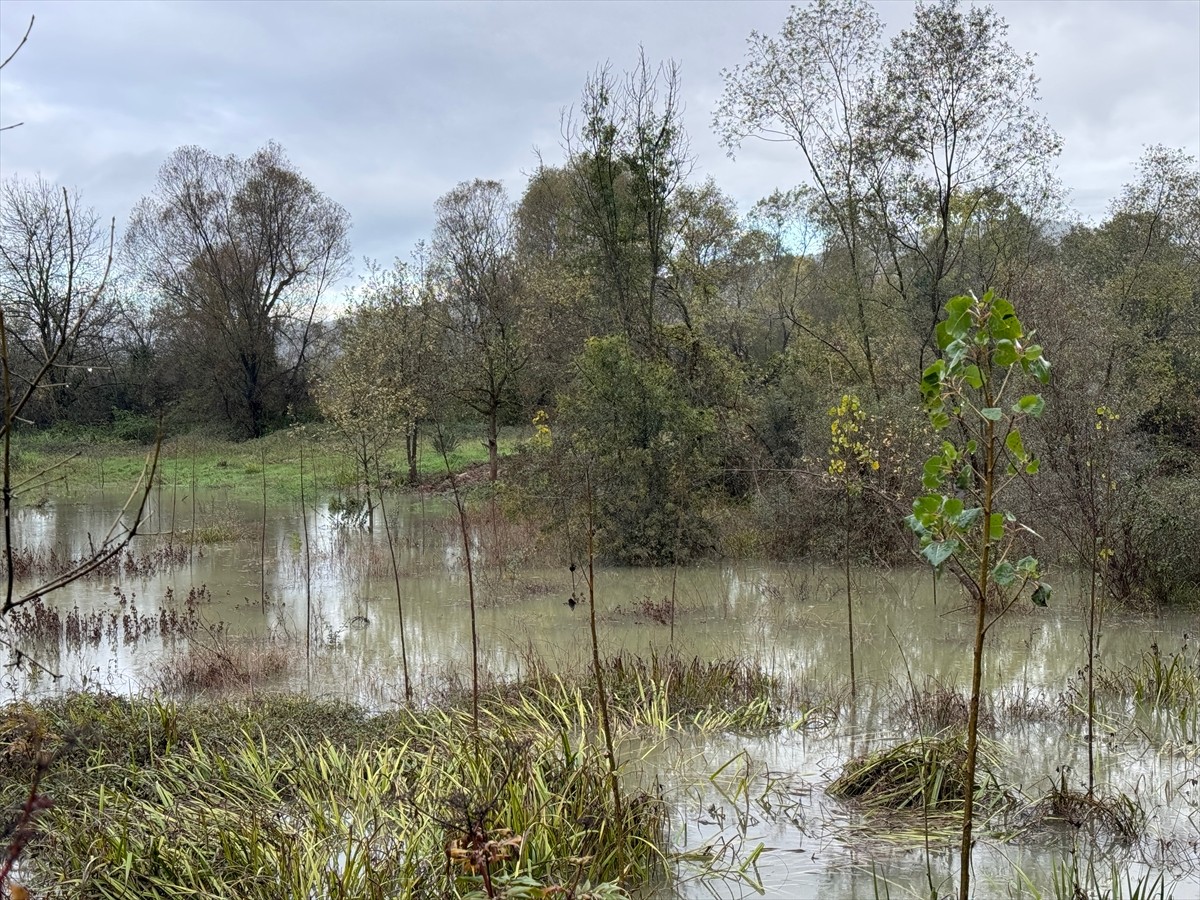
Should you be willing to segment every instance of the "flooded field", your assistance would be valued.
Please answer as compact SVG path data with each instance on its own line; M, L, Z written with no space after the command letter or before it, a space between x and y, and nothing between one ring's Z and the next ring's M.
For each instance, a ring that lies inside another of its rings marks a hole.
M846 761L961 721L961 694L970 673L972 622L954 585L923 570L854 573L858 696L850 699L844 577L837 569L799 563L789 566L716 564L672 570L598 569L595 590L602 654L747 660L779 680L784 727L747 733L651 728L625 736L621 756L628 784L660 790L666 799L679 882L662 896L814 898L926 897L950 894L957 852L957 823L882 816L828 793ZM395 498L389 526L400 579L399 603L385 528L349 527L327 504L271 506L224 496L173 497L157 492L149 525L122 564L56 593L10 637L44 666L5 669L3 690L11 700L85 687L134 695L155 690L297 691L386 711L405 702L402 643L417 704L470 684L471 638L461 540L450 506L433 499ZM1140 816L1137 834L1094 833L1065 824L1029 828L1041 799L1058 787L1086 787L1087 759L1082 670L1087 658L1079 588L1061 573L1050 610L1022 610L1005 618L991 633L985 682L992 697L986 725L997 776L1014 795L1004 813L985 823L974 861L979 897L1057 897L1066 872L1092 873L1093 883L1147 896L1200 897L1200 755L1197 711L1136 703L1122 682L1150 657L1196 667L1195 616L1108 613L1102 628L1096 792L1129 797ZM582 671L591 660L587 614L583 565L529 566L485 528L475 535L481 665L487 681L522 678L532 671ZM18 590L87 550L108 528L125 495L84 492L19 511L14 544L27 550ZM198 658L208 666L208 682L195 680ZM221 669L245 669L223 684Z

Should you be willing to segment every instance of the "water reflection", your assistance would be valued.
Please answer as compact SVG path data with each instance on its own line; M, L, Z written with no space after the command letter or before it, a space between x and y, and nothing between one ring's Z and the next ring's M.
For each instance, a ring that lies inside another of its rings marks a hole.
M854 725L750 739L719 736L689 743L684 737L634 752L679 799L675 837L680 846L745 857L760 843L767 848L741 878L714 884L685 883L684 896L874 898L884 877L897 897L950 889L955 840L885 846L861 841L863 821L825 795L822 789L846 757L911 736L911 718L897 714L906 697L933 684L963 686L968 682L973 625L949 583L935 588L927 571L855 572L859 700ZM239 539L195 546L186 564L158 572L79 581L48 599L58 610L115 611L120 593L144 614L156 611L170 589L177 598L203 584L211 596L201 612L208 623L226 622L228 635L291 641L302 658L305 633L313 634L311 665L300 664L259 687L289 688L384 708L402 700L400 617L384 530L346 529L326 507L308 511L308 561L298 503L262 507L215 492L195 498L200 518L225 524ZM646 653L670 645L683 655L751 657L800 686L837 691L846 682L847 643L841 571L805 565L715 564L672 571L600 568L595 588L604 652ZM469 678L470 632L460 543L451 507L435 500L390 504L409 664L420 689ZM480 574L478 589L481 666L490 675L519 676L535 660L582 669L590 657L586 607L570 608L567 597L587 594L582 580L564 568L515 568L486 558L484 537L474 535ZM1105 727L1096 776L1100 784L1132 793L1150 809L1151 843L1160 846L1160 870L1181 879L1176 896L1200 896L1196 842L1200 762L1185 733L1172 746L1169 722L1139 722L1143 739L1131 739L1127 721L1112 720ZM991 689L1032 710L1061 710L1084 662L1083 624L1068 583L1050 610L1016 610L990 633L986 679ZM74 650L59 642L36 647L39 660L63 677L55 681L26 667L7 670L4 687L15 698L70 688L99 686L123 693L156 686L165 659L188 648L189 638L153 637L128 643L118 635ZM1035 796L1066 771L1076 784L1087 767L1082 729L1059 716L1000 728L993 735L1005 752L1007 777ZM78 494L20 510L15 522L16 545L77 557L108 528L126 496L102 492ZM1014 864L1044 890L1071 843L1064 837L1038 845L982 842L976 864L981 896L1021 896L1012 884ZM1116 614L1105 623L1101 661L1112 668L1133 662L1153 642L1176 647L1195 622L1187 616ZM191 518L192 500L155 493L147 535L136 540L133 553L147 553L171 538L172 522ZM1134 877L1149 869L1141 856L1110 850L1108 858ZM732 761L746 792L707 776ZM674 598L674 625L662 615Z

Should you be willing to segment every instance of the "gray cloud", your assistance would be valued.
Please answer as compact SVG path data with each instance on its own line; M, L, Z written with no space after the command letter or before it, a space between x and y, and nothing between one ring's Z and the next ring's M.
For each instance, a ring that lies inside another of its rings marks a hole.
M38 17L30 42L0 79L0 122L25 121L25 126L0 135L0 170L5 176L40 171L47 178L79 186L88 202L120 222L152 186L159 163L177 146L193 142L219 153L247 154L270 139L279 140L305 175L353 214L355 253L389 260L429 233L433 201L460 180L499 177L517 194L539 147L551 163L560 159L559 114L577 99L586 75L607 59L619 70L632 65L642 44L649 58L680 61L697 177L709 174L743 206L802 177L797 158L788 148L751 142L731 162L708 127L721 90L720 69L739 63L749 31L777 32L788 3L573 3L71 2L56 0L5 0L0 18L0 48L11 50L32 13ZM1036 53L1045 114L1066 142L1059 172L1082 216L1096 218L1132 174L1145 144L1162 143L1200 154L1200 2L1111 2L998 2L1017 50ZM908 22L911 2L881 3L880 12L893 32Z

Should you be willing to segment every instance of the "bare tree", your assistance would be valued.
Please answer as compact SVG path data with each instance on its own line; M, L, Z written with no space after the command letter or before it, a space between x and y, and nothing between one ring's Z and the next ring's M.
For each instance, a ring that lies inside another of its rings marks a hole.
M69 570L40 585L27 586L19 593L15 592L13 515L17 500L24 493L43 488L51 474L49 470L38 471L15 482L12 461L12 439L17 426L25 420L22 414L39 393L54 385L53 377L67 348L77 344L80 334L86 331L103 296L112 260L112 237L116 222L110 225L107 247L97 281L87 290L77 287L73 274L83 268L75 233L72 201L64 189L61 208L62 220L61 246L55 249L61 256L62 281L56 294L59 311L68 310L59 325L48 331L38 364L21 373L12 365L8 302L0 306L0 391L3 408L0 430L2 457L0 483L3 511L5 586L0 619L15 608L82 578L124 550L135 536L142 520L157 457L157 446L122 513L92 551ZM20 648L12 647L19 663L26 656ZM0 636L0 644L8 645Z
M246 160L218 156L193 145L178 149L161 167L155 192L136 206L127 236L127 248L136 268L174 319L177 349L192 355L193 389L218 398L221 414L243 436L258 436L283 415L288 405L303 397L305 362L313 342L315 315L322 295L345 270L349 257L349 215L296 171L279 145L271 143Z
M17 383L26 383L54 356L53 365L25 414L43 422L59 418L70 405L89 368L104 360L103 334L116 315L115 305L102 286L107 278L107 240L95 212L82 206L78 194L54 187L40 178L30 181L12 178L0 187L0 293L6 312L5 322L9 364Z

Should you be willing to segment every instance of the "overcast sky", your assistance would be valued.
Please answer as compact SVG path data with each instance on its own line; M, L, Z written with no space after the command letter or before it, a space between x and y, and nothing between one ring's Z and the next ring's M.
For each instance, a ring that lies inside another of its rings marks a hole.
M152 189L158 167L172 150L186 143L245 157L270 139L279 141L302 172L352 214L354 255L390 260L430 233L433 201L460 181L478 177L502 179L516 198L540 148L549 163L561 160L559 118L599 62L628 69L642 44L649 58L679 61L697 180L710 173L745 211L755 200L802 178L794 149L752 142L730 161L709 126L722 88L720 69L740 63L750 30L776 34L789 8L782 2L287 2L179 2L0 0L0 51L7 56L35 14L31 40L0 76L0 124L25 123L0 135L0 175L41 175L80 188L86 203L122 224L135 202ZM1010 25L1009 40L1018 51L1035 53L1045 115L1065 140L1058 172L1081 216L1097 219L1133 172L1144 145L1160 143L1200 156L1200 0L1023 0L995 3ZM907 25L913 6L905 0L877 4L891 34Z

